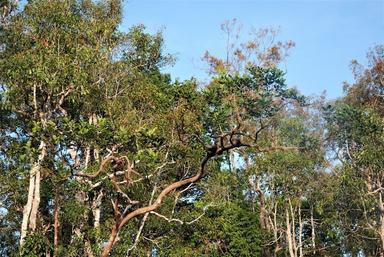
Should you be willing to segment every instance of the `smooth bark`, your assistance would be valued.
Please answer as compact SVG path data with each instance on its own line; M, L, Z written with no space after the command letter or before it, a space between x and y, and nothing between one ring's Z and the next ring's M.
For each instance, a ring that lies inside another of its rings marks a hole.
M290 217L289 212L287 204L285 208L286 228L286 236L288 247L290 257L295 257L293 243L291 227Z
M311 206L311 237L313 252L314 255L316 251L315 248L316 250L315 235L316 235L315 232L315 226L314 219L313 210L313 206Z
M34 162L30 170L29 175L29 183L27 203L25 205L23 209L23 214L21 230L20 237L20 246L22 247L24 243L26 237L28 233L28 227L33 231L35 231L39 204L40 204L40 190L41 170L41 166L44 159L47 153L46 144L44 141L40 141L39 154L36 162Z

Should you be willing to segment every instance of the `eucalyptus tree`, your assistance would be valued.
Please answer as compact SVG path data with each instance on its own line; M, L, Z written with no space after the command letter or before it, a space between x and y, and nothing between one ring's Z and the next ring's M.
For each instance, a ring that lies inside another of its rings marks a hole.
M328 121L330 145L335 152L338 159L341 163L337 170L339 176L340 186L336 192L335 202L339 211L342 222L340 230L343 234L345 251L355 253L362 252L368 256L382 255L384 247L384 235L383 180L383 135L384 129L382 104L383 100L383 51L383 46L377 46L368 53L369 61L369 67L365 68L354 61L352 65L356 81L351 85L346 83L346 96L327 108L326 113Z
M42 209L54 203L56 211L60 196L47 195L47 199L42 199L43 187L48 186L49 182L54 182L53 191L60 191L63 181L72 181L70 170L79 166L87 166L87 163L80 163L77 157L85 156L85 146L92 140L84 137L85 126L89 118L102 112L105 102L104 93L112 90L108 82L109 71L115 69L114 51L124 38L117 30L121 17L121 1L108 1L100 3L89 1L29 1L22 10L11 15L7 24L3 26L1 31L0 72L0 79L2 87L2 122L2 136L5 138L2 151L2 161L7 177L16 177L18 187L25 188L26 196L11 194L13 198L7 213L11 214L13 210L20 210L19 202L24 202L20 227L20 245L24 246L26 238L30 235L44 234L48 233L50 225L49 211L45 214ZM70 150L77 146L84 147L77 154L70 156ZM55 239L58 234L57 221L55 219ZM29 178L28 186L24 184L25 178ZM41 201L45 201L45 206L41 206Z

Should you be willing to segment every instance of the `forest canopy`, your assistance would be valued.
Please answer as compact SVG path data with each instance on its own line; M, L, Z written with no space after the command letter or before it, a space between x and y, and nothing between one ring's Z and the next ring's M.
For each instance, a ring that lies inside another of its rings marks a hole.
M292 41L282 42L274 40L278 30L260 29L246 42L230 41L237 38L235 21L223 22L222 29L228 37L226 57L222 58L207 52L202 56L208 66L209 80L203 83L194 78L176 81L162 69L174 63L175 57L163 51L165 43L161 32L150 34L144 25L134 26L123 32L119 29L122 19L122 0L31 0L21 4L13 0L0 0L0 256L7 256L275 256L384 256L384 45L377 45L368 50L368 66L363 66L353 59L351 66L355 81L344 85L344 95L336 100L328 100L325 96L309 97L288 86L280 65L295 45Z

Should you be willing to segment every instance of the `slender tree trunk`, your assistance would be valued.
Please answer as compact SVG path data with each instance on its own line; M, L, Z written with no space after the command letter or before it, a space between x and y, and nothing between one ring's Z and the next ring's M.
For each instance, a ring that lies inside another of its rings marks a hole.
M301 206L299 205L298 213L299 217L299 231L298 236L299 246L298 244L299 252L299 256L302 257L303 257L303 252L302 245L303 247L302 239L303 229L303 225L301 211Z
M229 154L229 164L230 168L229 166L230 172L234 173L235 172L236 172L235 154L233 150L230 150L228 154Z
M292 220L291 224L292 228L291 230L292 236L291 235L292 241L292 245L294 253L294 256L297 257L297 252L296 235L296 230L295 215L295 211L293 209L290 199L288 201L292 219L290 220Z
M292 238L291 226L288 207L287 204L285 208L286 224L286 236L290 257L295 257L293 245Z
M35 185L35 175L36 169L40 169L39 165L36 162L32 168L30 172L29 186L28 193L28 197L26 205L24 206L23 213L22 224L21 229L20 246L22 246L24 242L27 232L29 220L30 213L32 208L32 204L34 195Z
M56 195L55 199L54 216L54 252L53 256L56 257L58 256L59 234L59 227L60 225L59 218L60 204L59 206L58 196Z
M100 222L101 210L101 206L103 195L104 195L102 189L95 198L92 203L92 210L94 218L94 228L97 230L101 229L100 228Z
M30 177L29 180L28 197L27 202L23 209L23 214L21 230L20 237L20 246L22 246L25 240L28 230L28 226L34 232L36 228L36 224L38 209L40 202L40 191L41 169L41 164L44 159L46 155L46 145L44 141L40 141L39 154L37 161L33 164L29 174Z
M40 192L41 172L41 165L37 170L36 168L35 179L35 183L34 198L32 202L32 206L30 216L30 222L29 226L32 232L33 232L36 230L36 226L38 210L40 203Z
M90 147L88 147L90 146L86 147L85 154L85 163L84 161L85 170L88 166L90 161Z
M278 232L279 232L277 224L277 211L278 203L276 203L274 204L273 221L273 232L274 236L275 244L274 256L277 256L277 253L281 250L280 243L278 240Z
M315 235L315 226L313 212L313 205L311 205L311 237L313 252L314 256L316 251L315 248L316 250Z
M260 187L260 182L261 181L257 180L256 189L256 191L258 194L260 202L260 220L264 229L265 229L268 231L270 231L270 229L268 225L268 215L265 204L265 196Z
M379 232L381 240L381 251L380 256L383 257L384 257L384 206L383 201L382 192L379 192L379 202L380 220L380 227Z
M264 193L261 189L260 184L260 178L256 177L256 184L254 181L251 176L249 179L250 184L253 188L254 191L258 194L260 211L259 216L260 223L262 228L267 231L271 231L271 228L268 220L269 216L266 207L265 197ZM269 247L262 247L262 256L268 257L269 256L273 256Z
M92 205L92 211L94 219L94 227L96 234L96 243L98 244L102 243L100 241L100 234L101 236L100 227L101 208L102 200L104 195L102 190L100 190L100 191L94 199L93 198Z

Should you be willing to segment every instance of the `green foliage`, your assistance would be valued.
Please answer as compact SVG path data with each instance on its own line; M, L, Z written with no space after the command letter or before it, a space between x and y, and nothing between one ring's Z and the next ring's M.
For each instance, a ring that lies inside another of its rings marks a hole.
M48 239L48 238L43 235L39 234L35 234L28 237L22 249L21 248L20 256L31 257L37 257L42 255L42 253L46 253L52 250L52 246Z
M206 205L206 214L196 223L189 225L184 225L180 227L175 227L175 231L170 233L175 235L174 239L167 240L162 243L161 247L160 256L256 256L261 256L261 251L262 233L257 216L245 206L242 206L234 202L228 202L222 204L210 206Z
M144 224L141 216L132 220L119 231L119 239L111 253L122 257L132 245L142 224L142 232L132 253L138 256L266 256L288 254L287 226L291 226L293 239L297 247L314 256L362 253L373 256L383 249L378 246L378 226L384 219L381 211L384 162L384 128L382 108L382 48L375 49L370 68L358 77L356 84L347 86L347 97L329 105L322 115L295 90L287 88L284 72L277 68L283 50L293 45L276 44L265 53L257 55L263 65L239 57L239 70L234 70L235 65L207 55L211 66L217 70L210 82L202 88L197 80L173 81L169 74L163 74L160 68L173 63L174 58L163 51L164 43L161 33L149 34L143 25L137 25L125 32L119 31L122 15L122 1L62 0L32 0L17 12L11 1L0 1L0 11L6 16L0 23L0 152L0 255L42 256L56 252L58 256L100 255L113 227L121 221L122 217L152 203L163 189L173 183L195 175L201 168L204 156L220 155L207 162L202 183L182 186L171 191L156 211L174 221L169 222L151 212ZM19 249L20 226L29 193L39 205L36 228L29 231L23 247ZM214 152L220 146L241 142L243 147L222 152ZM339 162L333 167L327 159L333 149L338 153ZM260 46L250 44L242 47L254 53ZM56 231L59 239L58 245L52 242ZM30 185L38 186L38 190L28 192ZM104 163L112 155L113 161ZM325 133L329 142L324 142Z
M384 246L379 246L378 239L384 236L378 229L383 220L382 209L382 193L381 186L383 182L383 172L384 162L382 157L384 152L384 125L379 96L382 85L377 79L384 73L381 67L383 57L378 46L375 53L371 56L370 68L363 73L356 74L356 83L347 87L347 94L345 98L325 108L325 116L327 120L329 144L331 148L338 152L338 157L342 162L337 171L339 173L338 182L333 200L341 222L338 235L346 252L357 253L361 251L368 256L375 256ZM355 68L358 63L354 63Z

